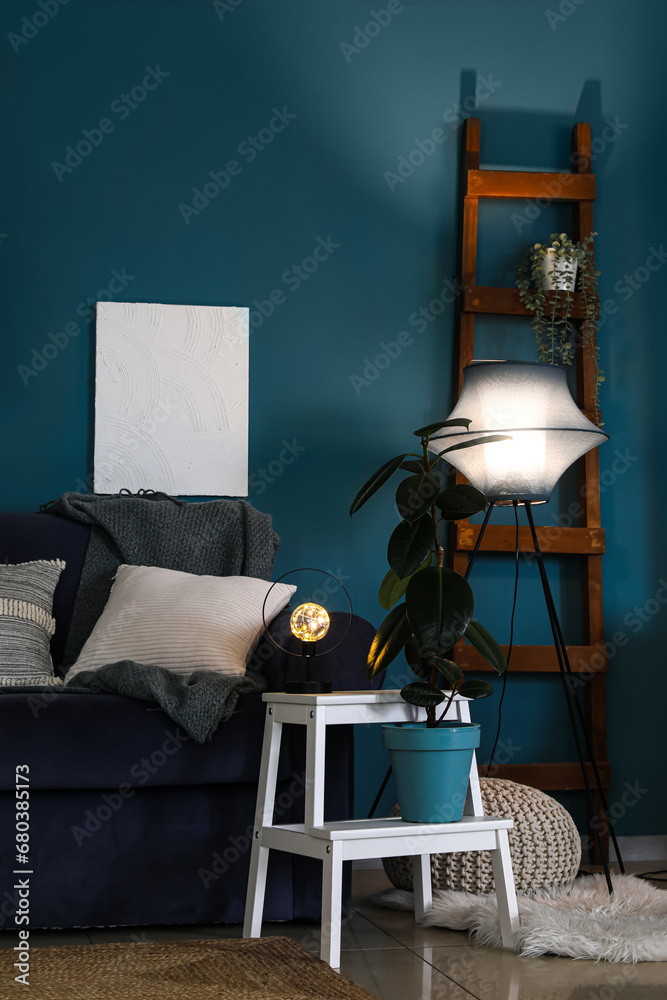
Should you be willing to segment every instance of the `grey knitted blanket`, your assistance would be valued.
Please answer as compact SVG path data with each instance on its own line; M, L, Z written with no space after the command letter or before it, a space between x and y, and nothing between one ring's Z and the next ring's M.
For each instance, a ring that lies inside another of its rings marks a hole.
M204 575L224 576L243 575L269 580L280 539L272 528L271 517L258 511L244 500L216 500L198 503L183 502L162 493L124 494L106 496L66 493L46 508L50 511L92 525L92 529L65 649L64 665L69 666L75 661L106 605L117 568L122 564L153 566Z
M257 672L248 672L245 676L223 675L207 670L199 670L184 678L160 667L141 665L126 660L91 671L85 671L76 676L66 688L83 689L87 691L125 695L158 704L172 720L182 726L193 740L200 744L210 740L218 725L231 717L241 694L265 691L268 686L265 678Z
M66 493L46 509L92 525L91 537L84 563L65 652L65 665L73 664L104 608L119 564L155 566L203 575L244 575L269 580L279 542L269 515L258 512L246 501L219 500L189 504L161 493L103 496ZM156 703L198 743L210 739L218 724L233 715L239 694L266 689L260 674L222 675L202 670L185 677L155 666L123 661L77 675L71 688L121 694Z
M207 670L194 671L187 679L179 677L160 667L140 665L129 661L122 661L93 671L82 672L66 685L0 686L0 696L22 694L37 699L40 694L48 695L48 705L55 698L90 693L119 694L158 704L169 717L183 728L194 741L200 744L209 741L220 723L228 720L234 713L240 695L265 691L269 684L258 671L250 671L244 676L223 675Z

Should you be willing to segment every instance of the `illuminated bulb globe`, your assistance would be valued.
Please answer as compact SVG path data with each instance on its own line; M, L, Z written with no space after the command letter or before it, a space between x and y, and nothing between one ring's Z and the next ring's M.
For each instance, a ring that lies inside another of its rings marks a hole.
M305 603L297 607L292 614L290 620L290 627L293 634L298 638L304 641L314 642L322 638L327 634L330 624L330 616L324 608L314 603Z

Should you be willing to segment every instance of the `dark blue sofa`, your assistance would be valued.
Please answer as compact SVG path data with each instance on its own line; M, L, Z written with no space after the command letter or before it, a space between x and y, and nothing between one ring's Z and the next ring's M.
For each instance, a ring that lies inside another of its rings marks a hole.
M70 693L57 689L45 694L6 688L0 694L0 928L12 927L15 910L15 768L20 764L30 765L30 850L31 870L30 924L34 927L71 927L242 921L264 720L262 695L243 696L233 718L220 726L210 744L197 745L155 705L115 695ZM90 529L60 516L45 514L0 514L0 559L13 563L42 558L63 558L67 565L53 599L57 630L52 642L53 663L60 664ZM264 919L277 921L319 917L321 867L318 861L271 852ZM332 819L350 818L353 806L353 728L333 726L328 737L326 814ZM340 690L366 689L365 660L375 629L356 615L343 644L317 662ZM304 728L287 726L280 764L277 808L284 823L303 819ZM258 660L272 690L281 690L300 668L298 660L263 642ZM348 616L332 615L332 633L344 633Z

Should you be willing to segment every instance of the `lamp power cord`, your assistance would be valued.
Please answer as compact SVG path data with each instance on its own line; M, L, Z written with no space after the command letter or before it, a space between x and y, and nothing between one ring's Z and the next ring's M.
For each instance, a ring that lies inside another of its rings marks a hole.
M516 528L515 535L515 575L512 608L510 622L510 633L507 660L507 667L504 673L498 711L498 722L495 740L486 771L486 776L488 779L500 737L502 720L502 708L506 691L507 679L513 646L514 623L517 600L519 573L519 532L518 505L517 501L513 501Z

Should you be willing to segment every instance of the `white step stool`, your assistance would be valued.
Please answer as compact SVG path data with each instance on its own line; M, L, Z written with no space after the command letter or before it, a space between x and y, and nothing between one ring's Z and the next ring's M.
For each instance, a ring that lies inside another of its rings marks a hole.
M305 694L264 693L267 710L243 933L244 938L260 937L270 848L323 860L322 899L321 958L336 969L340 966L342 883L343 861L405 855L413 857L416 920L420 921L432 905L430 854L483 850L491 851L503 945L512 950L519 922L508 840L514 820L484 817L475 754L472 761L464 818L456 823L412 824L396 818L323 822L326 726L415 721L419 710L403 701L398 690L309 695ZM305 823L274 825L273 820L282 723L306 725ZM470 722L469 700L455 697L446 718Z

